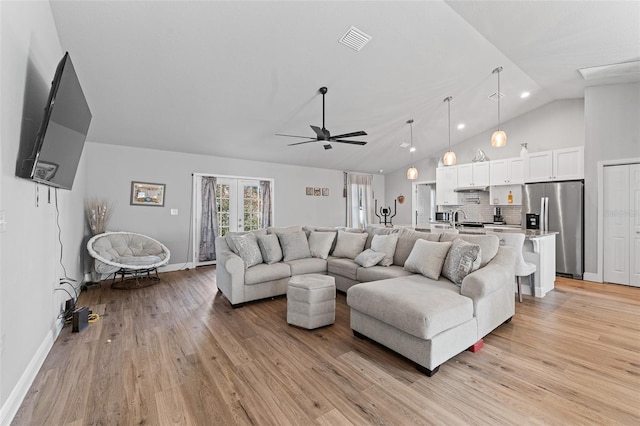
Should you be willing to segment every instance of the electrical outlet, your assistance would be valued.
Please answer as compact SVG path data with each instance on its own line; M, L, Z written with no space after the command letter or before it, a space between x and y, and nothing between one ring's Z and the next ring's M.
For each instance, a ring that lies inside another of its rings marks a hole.
M178 209L171 209L170 214L173 216L178 215Z
M0 233L6 231L6 226L7 224L5 212L4 210L0 210Z

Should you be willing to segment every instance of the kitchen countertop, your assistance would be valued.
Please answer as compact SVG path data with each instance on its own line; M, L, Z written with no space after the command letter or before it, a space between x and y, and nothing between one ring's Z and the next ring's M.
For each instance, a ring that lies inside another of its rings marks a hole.
M476 234L486 234L485 230L489 229L493 232L524 233L526 238L527 239L536 239L559 234L559 232L553 231L545 231L529 229L524 230L518 225L492 225L488 224L483 228L457 228L460 234L465 234L469 235ZM430 229L419 228L415 228L417 231L430 232ZM449 222L433 222L431 223L444 224Z

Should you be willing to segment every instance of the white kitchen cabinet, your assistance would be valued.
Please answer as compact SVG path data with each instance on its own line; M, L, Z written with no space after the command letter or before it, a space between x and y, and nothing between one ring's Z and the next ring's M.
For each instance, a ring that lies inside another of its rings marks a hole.
M584 151L583 147L574 147L570 148L527 154L525 164L525 182L537 182L584 179Z
M476 187L485 187L489 185L490 177L490 173L489 162L474 162L476 163L461 164L457 166L457 179L458 187L467 187L471 188Z
M524 183L524 158L516 157L512 158L491 161L489 169L490 173L490 177L489 181L491 186L506 185L516 185Z
M460 205L458 194L453 190L458 187L457 170L457 166L448 166L446 167L440 167L436 169L436 205L453 206Z

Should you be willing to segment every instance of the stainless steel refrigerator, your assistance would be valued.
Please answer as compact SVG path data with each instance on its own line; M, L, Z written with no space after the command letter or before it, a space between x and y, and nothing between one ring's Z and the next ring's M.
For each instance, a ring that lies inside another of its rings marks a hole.
M580 181L569 181L527 184L523 185L522 202L522 220L523 228L527 227L527 214L539 214L539 228L559 232L556 236L556 273L582 280L584 268L583 242L584 238L584 182Z

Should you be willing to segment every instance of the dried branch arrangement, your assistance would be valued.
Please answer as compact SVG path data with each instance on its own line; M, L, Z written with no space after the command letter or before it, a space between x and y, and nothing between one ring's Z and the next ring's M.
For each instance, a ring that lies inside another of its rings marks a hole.
M104 233L112 213L113 207L112 203L106 200L97 198L90 198L85 201L85 210L89 226L93 235Z

